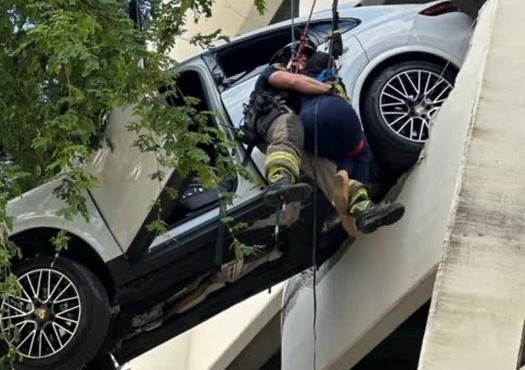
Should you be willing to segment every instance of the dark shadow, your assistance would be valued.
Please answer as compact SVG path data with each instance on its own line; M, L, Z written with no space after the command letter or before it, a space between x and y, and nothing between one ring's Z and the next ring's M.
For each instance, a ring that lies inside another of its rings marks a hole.
M377 346L355 366L350 370L416 370L418 365L419 357L426 325L430 302L427 302L403 323Z

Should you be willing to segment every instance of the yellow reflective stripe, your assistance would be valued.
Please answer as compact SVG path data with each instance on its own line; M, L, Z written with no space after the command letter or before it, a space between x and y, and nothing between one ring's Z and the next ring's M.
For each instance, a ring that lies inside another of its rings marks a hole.
M357 203L364 200L368 200L369 196L368 197L368 192L365 186L359 182L355 180L350 180L348 181L349 193L349 209L352 209L356 204Z
M295 155L287 152L281 151L277 151L279 152L274 152L270 154L266 157L265 163L266 167L270 167L276 162L282 164L283 162L289 165L291 171L294 171L296 177L300 171L300 167L299 158Z
M267 162L268 160L272 160L275 158L273 157L287 161L289 161L295 164L299 165L299 158L294 154L289 152L283 151L277 151L269 154L266 158Z
M272 166L268 172L268 173L267 177L270 182L275 182L281 176L283 172L287 174L293 182L297 181L297 176L291 172L288 168L281 166Z
M368 199L368 195L367 190L363 187L353 193L349 202L349 207L351 208L359 201L365 200Z
M300 169L299 166L299 162L295 156L287 153L283 153L277 154L278 153L273 153L267 157L265 162L266 168L270 168L277 165L289 167L287 168L294 173L293 177L298 177Z

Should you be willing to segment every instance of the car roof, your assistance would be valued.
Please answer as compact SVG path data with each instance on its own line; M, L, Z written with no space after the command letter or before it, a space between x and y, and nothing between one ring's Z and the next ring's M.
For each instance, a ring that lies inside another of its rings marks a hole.
M187 63L195 59L210 53L215 53L236 43L269 31L275 30L292 25L292 20L288 19L283 21L266 26L258 28L254 30L232 38L231 37L230 41L209 49L192 54L178 62L177 64ZM441 0L420 4L409 4L361 6L360 0L354 2L338 5L338 12L342 13L352 10L352 16L359 16L361 12L362 15L369 14L371 11L381 13L386 9L392 10L397 9L414 9L427 7L435 3L439 3ZM332 13L330 9L324 9L313 13L311 21L315 21L332 19ZM308 16L302 16L293 19L293 22L298 24L306 22L308 20ZM341 18L347 17L343 13Z

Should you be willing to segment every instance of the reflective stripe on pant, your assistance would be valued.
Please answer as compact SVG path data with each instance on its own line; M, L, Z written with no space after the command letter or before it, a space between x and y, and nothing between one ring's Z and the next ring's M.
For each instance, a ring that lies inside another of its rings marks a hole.
M275 173L275 171L284 171L290 175L294 181L298 180L299 176L304 137L303 128L298 116L292 113L285 113L276 118L269 127L266 137L267 144L265 166L267 178Z

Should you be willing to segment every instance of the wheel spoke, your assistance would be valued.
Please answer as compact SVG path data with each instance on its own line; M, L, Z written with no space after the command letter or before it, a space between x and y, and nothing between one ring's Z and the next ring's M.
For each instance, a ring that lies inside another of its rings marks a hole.
M10 308L22 314L23 315L27 315L28 313L12 305L6 301L3 303ZM1 319L3 320L8 317L2 317Z
M44 329L42 329L42 334L44 337L47 343L51 349L52 353L55 353L56 351L48 337L47 334L46 334Z
M29 303L34 307L33 301L32 300L30 296L26 291L25 289L22 289L22 292L25 297L26 298L24 298L20 296L16 297L16 298L21 300L27 303Z
M413 120L413 118L411 118L405 122L398 130L395 131L398 133L399 133L406 127L409 122L411 123Z
M384 115L403 115L408 114L408 113L404 111L398 112L392 111L394 112L385 112Z
M387 103L381 104L381 107L383 107L398 106L403 105L404 107L405 103L403 102L394 102L392 103Z
M42 343L43 343L42 339L42 335L43 331L41 330L39 334L38 345L38 356L41 357L42 357Z
M48 302L50 298L51 288L51 270L48 270L47 288L47 296L45 301Z
M443 95L443 94L449 90L450 86L446 86L432 102L432 104L435 104L435 101L439 100ZM445 100L444 98L443 100Z
M61 330L62 330L71 335L75 334L69 330L62 325L56 322L53 322L53 325L59 326L57 327Z
M27 275L24 276L26 276L26 280L28 281L31 291L33 294L33 298L38 298L38 295L34 288L30 278L28 273Z
M56 327L59 326L59 325L54 322L51 324L54 332L55 336L56 337L60 347L61 348L63 347L63 343L62 342L60 333L58 332Z
M79 322L72 319L66 317L58 316L54 316L57 318L64 321L75 324L75 326Z
M426 95L428 96L429 95L440 85L445 81L445 80L441 78L441 79L438 80L434 85L427 93Z
M60 297L72 286L72 284L68 282L66 286L57 296L53 302L53 303L57 303L56 302L59 298Z
M386 92L383 92L383 94L387 96L400 102L405 103L405 101L404 100L397 97L393 95Z
M410 115L408 113L402 116L397 118L397 119L390 123L388 123L388 126L391 127L404 118Z
M39 276L37 286L37 294L40 295L41 282L42 278L43 271L41 270L40 269Z
M53 301L53 305L54 304L64 303L72 300L78 300L78 297L67 297L69 298L60 299L62 300Z
M34 329L18 344L17 349L19 349L31 336L33 333L33 339L36 335L36 330L37 332L36 325L35 324L35 329ZM32 340L30 349L32 348L33 342Z
M60 312L55 315L57 317L63 317L60 315L62 315L73 310L81 308L80 307L80 305L78 305L73 307L72 307L64 310Z
M391 84L388 84L387 87L393 90L402 97L405 98L409 98L408 94L406 94L401 91L395 87Z
M417 87L417 96L421 95L420 94L421 88L421 70L418 70Z
M431 78L432 75L429 73L427 73L427 80L425 84L424 90L423 91L423 95L426 96L427 96L427 91Z
M416 86L414 84L412 80L406 71L404 74L410 83L410 84L414 90L414 91L416 95L418 94L418 90Z
M444 103L447 98L444 98L439 100L433 101L430 103L433 105L439 105L443 103Z
M9 330L14 329L21 325L22 325L18 330L20 333L28 323L33 323L34 325L34 322L30 320L24 320L14 324L12 323L8 324L10 325L5 329Z
M31 340L30 347L29 346L28 354L31 355L33 348L36 337L36 331L37 333L36 326L33 332L34 333Z
M56 290L59 286L63 279L63 277L62 275L56 284L52 291L49 295L48 297L48 301L52 298Z
M428 127L427 121L424 119L420 120L422 121L421 127L419 131L419 133L418 140L420 141L422 140L425 127Z
M408 92L402 80L401 75L397 75L397 78L404 92L407 97L409 96Z

